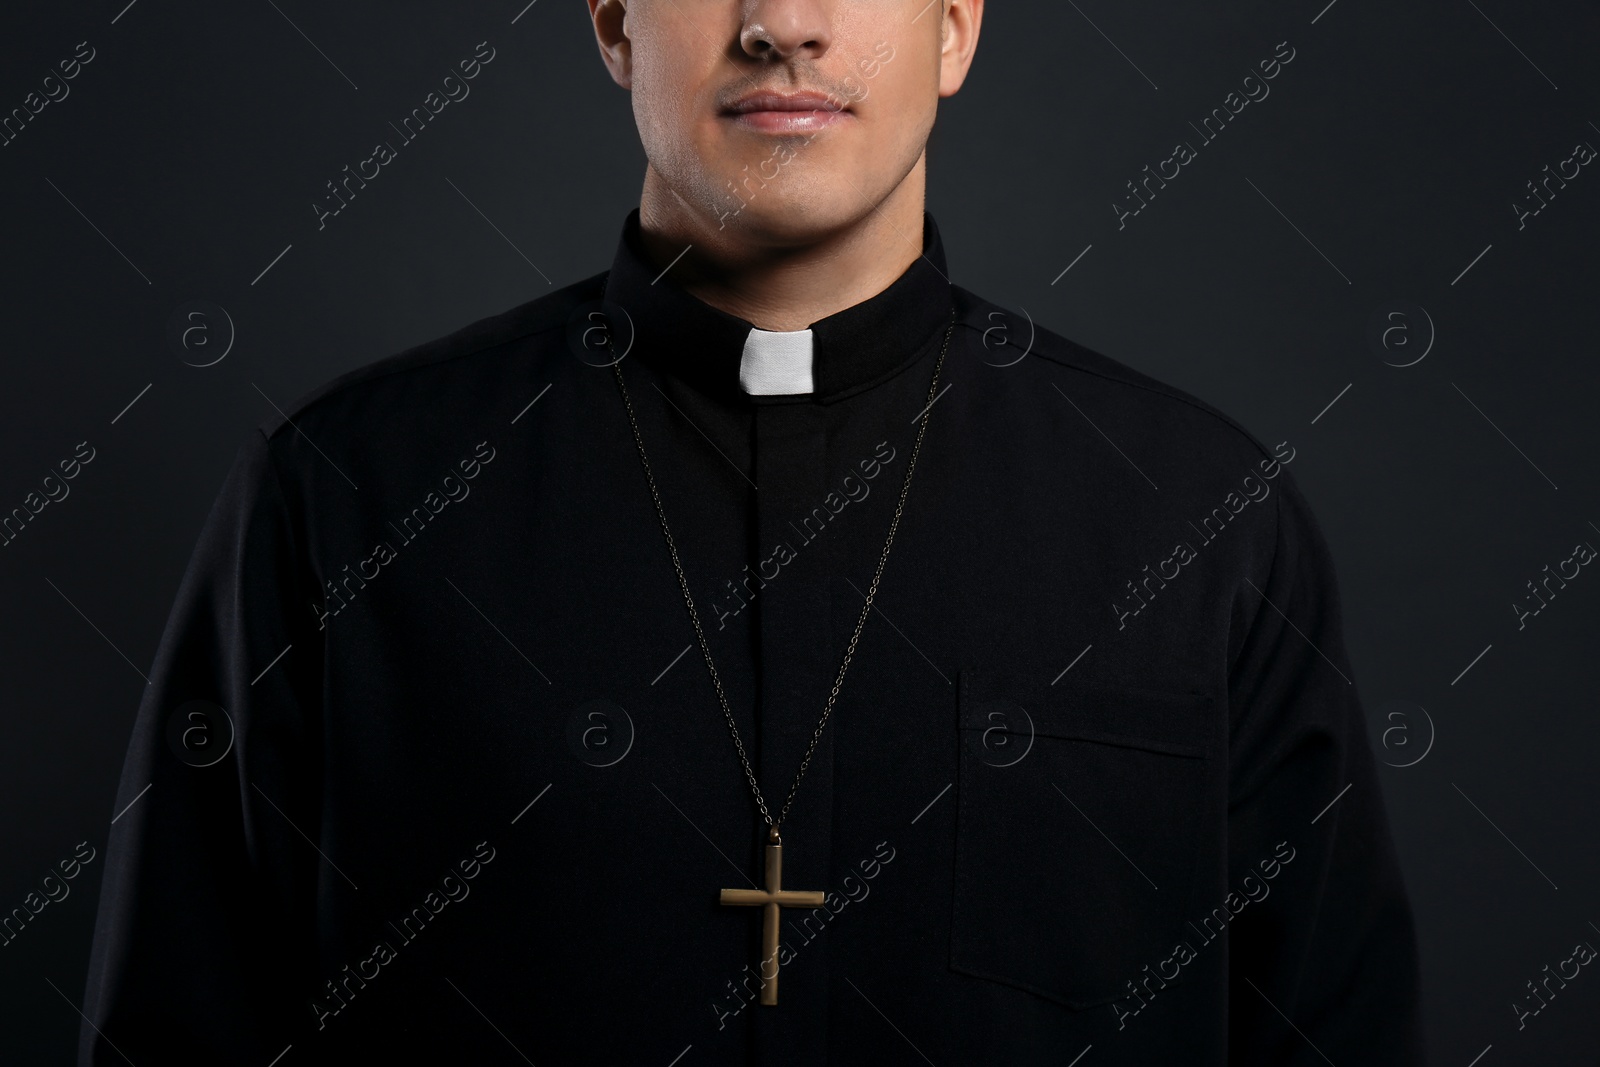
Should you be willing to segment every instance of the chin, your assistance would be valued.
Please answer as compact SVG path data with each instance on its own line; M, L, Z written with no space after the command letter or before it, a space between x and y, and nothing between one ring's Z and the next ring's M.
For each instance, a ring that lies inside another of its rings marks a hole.
M719 232L734 240L770 246L795 246L811 244L858 222L872 208L860 192L841 182L838 190L817 188L780 190L778 182L746 194L743 202L731 196L718 207L714 217L720 224Z

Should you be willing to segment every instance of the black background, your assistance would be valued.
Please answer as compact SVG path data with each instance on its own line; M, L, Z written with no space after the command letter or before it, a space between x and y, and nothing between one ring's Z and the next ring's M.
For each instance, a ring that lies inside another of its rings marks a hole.
M1514 203L1582 141L1600 147L1596 6L1479 0L1132 3L995 0L969 84L943 107L930 152L929 204L945 235L954 281L1224 409L1266 442L1286 441L1338 561L1349 640L1421 934L1429 1037L1439 1064L1594 1064L1600 1052L1600 976L1589 967L1520 1032L1511 1004L1581 941L1600 946L1600 718L1594 701L1600 581L1588 568L1520 630L1513 602L1583 541L1600 546L1595 404L1600 166L1588 166L1520 230ZM86 39L96 56L0 155L0 287L6 317L0 383L0 512L8 513L84 440L97 456L0 556L0 912L8 913L84 840L102 854L0 954L0 1062L71 1063L103 852L123 752L153 652L190 550L237 447L258 421L331 377L606 268L644 168L627 96L603 72L581 0L450 4L74 0L0 15L0 110L9 113ZM496 50L482 76L323 230L311 205L483 40ZM1153 167L1285 40L1295 60L1124 229L1112 207L1146 164ZM213 312L187 352L166 337L175 311L198 299L224 308L237 337L219 364L227 325ZM1387 350L1370 342L1372 321L1403 310Z

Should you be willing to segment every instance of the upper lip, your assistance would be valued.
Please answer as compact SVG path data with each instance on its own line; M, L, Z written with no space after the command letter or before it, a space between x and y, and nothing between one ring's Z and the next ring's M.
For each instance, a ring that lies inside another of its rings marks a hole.
M760 91L747 94L726 107L723 111L730 114L742 114L755 112L812 111L848 111L849 107L835 97L825 93L810 91L787 93Z

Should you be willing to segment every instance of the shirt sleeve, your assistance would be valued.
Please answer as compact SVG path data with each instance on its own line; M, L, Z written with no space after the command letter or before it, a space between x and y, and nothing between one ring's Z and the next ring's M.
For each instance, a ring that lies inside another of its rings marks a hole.
M317 893L341 877L319 857L317 743L322 648L312 598L317 591L298 555L288 501L279 482L266 438L258 430L239 450L188 564L138 710L113 813L78 1045L80 1067L135 1063L267 1063L283 1050L307 1009Z
M1230 928L1229 999L1231 1065L1423 1064L1418 963L1412 914L1387 822L1377 771L1343 635L1339 597L1329 549L1300 491L1285 470L1279 480L1277 534L1269 569L1240 580L1236 617L1247 619L1230 672L1230 743L1229 850L1230 886L1245 899Z

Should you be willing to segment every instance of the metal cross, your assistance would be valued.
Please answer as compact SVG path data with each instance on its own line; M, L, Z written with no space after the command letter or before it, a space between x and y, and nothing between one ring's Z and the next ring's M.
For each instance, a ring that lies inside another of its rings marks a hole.
M763 1005L776 1005L778 990L778 959L780 907L798 907L813 908L823 906L825 893L817 891L795 891L781 889L782 850L781 839L777 826L770 826L765 863L765 889L721 889L719 902L724 905L747 906L761 906L763 910L762 957L758 970L762 983L760 1001Z

